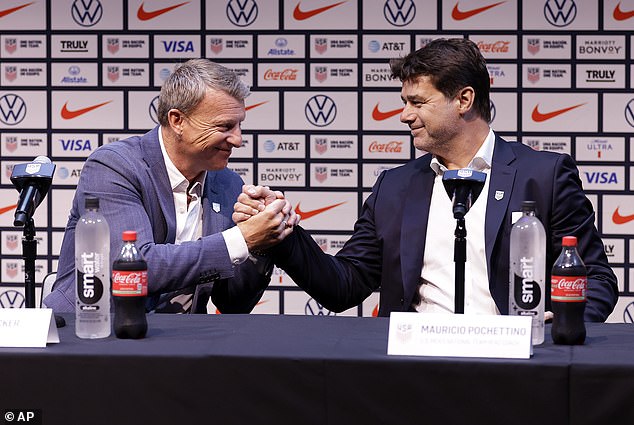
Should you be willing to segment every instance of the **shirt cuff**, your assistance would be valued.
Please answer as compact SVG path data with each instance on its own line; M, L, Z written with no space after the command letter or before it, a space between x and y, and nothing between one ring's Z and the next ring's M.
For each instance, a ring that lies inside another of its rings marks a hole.
M238 226L235 226L222 232L232 264L237 265L246 261L249 255L247 244Z

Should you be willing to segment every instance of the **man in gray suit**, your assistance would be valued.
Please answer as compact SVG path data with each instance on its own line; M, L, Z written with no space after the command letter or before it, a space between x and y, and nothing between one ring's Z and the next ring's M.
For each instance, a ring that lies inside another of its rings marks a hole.
M250 90L231 70L204 59L193 59L178 67L164 84L159 97L158 114L160 125L142 136L137 136L102 146L89 157L84 165L73 203L61 248L57 278L51 294L45 298L44 304L58 312L75 311L75 230L78 219L84 212L84 200L87 195L100 198L100 210L110 226L110 262L114 260L120 250L122 230L137 231L137 244L148 262L148 311L181 313L188 312L204 312L209 295L221 312L249 312L257 303L270 280L272 262L256 253L278 242L289 234L297 219L288 202L282 199L274 201L261 211L261 219L247 221L235 227L231 217L234 203L242 189L243 182L237 174L226 168L232 148L242 146L241 123L245 118L244 100Z

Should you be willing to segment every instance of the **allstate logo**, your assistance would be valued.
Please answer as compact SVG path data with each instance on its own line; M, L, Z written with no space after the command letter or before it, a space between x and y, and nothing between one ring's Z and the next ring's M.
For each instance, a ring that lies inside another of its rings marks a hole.
M0 294L0 308L22 308L24 304L25 300L23 294L15 290L7 290Z
M369 50L374 53L375 53L379 51L381 47L380 43L376 40L371 40L368 45Z
M264 143L264 150L269 153L274 151L276 147L274 142L271 140L266 140Z
M547 21L552 25L558 27L564 27L570 24L575 20L577 12L577 7L574 0L547 0L544 6L544 15Z
M241 27L245 27L251 25L257 19L258 13L258 4L253 0L230 0L227 4L226 13L227 17L232 24Z
M158 96L155 96L150 103L148 107L148 112L151 119L154 123L158 124L159 120L158 119Z
M624 114L625 112L625 118L627 122L630 126L634 127L634 99L631 99L626 106L625 109Z
M283 48L287 46L288 44L288 42L286 38L277 38L275 41L275 46L279 48Z
M10 93L0 97L0 122L1 122L7 125L17 125L26 118L27 108L26 103L20 96Z
M71 15L74 21L79 25L85 27L91 27L98 23L102 17L103 13L103 8L99 0L75 0L71 7Z
M306 302L305 309L305 315L329 316L335 316L336 314L325 308L311 297L307 303Z
M57 174L61 179L65 179L68 178L69 174L70 174L68 168L64 167L60 167L57 172Z
M413 0L386 0L383 10L385 19L392 25L400 27L405 26L411 23L415 17L416 13L416 6Z
M68 70L69 74L75 76L79 74L80 74L81 71L79 66L75 65L73 65L68 68Z
M308 121L315 126L322 127L329 125L336 119L337 109L335 102L330 97L323 95L317 95L310 98L306 104L305 109L305 115Z

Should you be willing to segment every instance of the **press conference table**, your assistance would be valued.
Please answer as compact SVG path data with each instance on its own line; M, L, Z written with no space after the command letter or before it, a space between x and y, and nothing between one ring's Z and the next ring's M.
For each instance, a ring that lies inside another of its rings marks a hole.
M0 409L41 409L43 425L126 424L386 424L589 424L613 425L634 423L634 324L588 324L588 339L584 346L558 346L551 344L548 325L545 344L536 347L530 360L440 358L386 355L388 318L377 318L253 315L148 315L148 337L142 340L118 340L114 336L100 340L80 340L74 336L73 316L66 316L67 326L59 329L61 342L42 349L0 348Z

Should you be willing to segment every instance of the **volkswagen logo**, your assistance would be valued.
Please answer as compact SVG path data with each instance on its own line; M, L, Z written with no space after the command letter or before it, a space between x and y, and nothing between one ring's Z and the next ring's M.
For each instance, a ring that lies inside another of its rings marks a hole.
M564 27L572 23L576 17L577 11L577 7L574 0L547 0L544 6L544 15L547 21L552 25L556 27Z
M336 314L325 308L311 297L305 305L305 315L329 316L335 316Z
M634 127L634 99L631 99L627 104L624 111L625 115L625 118L627 122L630 126Z
M9 93L0 97L0 122L1 122L7 125L15 125L24 120L27 110L26 102L19 96L14 94Z
M23 294L15 290L7 290L0 294L0 308L23 308L25 300Z
M496 114L496 108L494 103L492 102L494 101L490 101L490 114L491 116L490 121L491 123L494 121Z
M624 323L634 323L634 302L630 302L625 308L623 314L623 319Z
M229 0L226 9L226 14L230 22L235 25L241 27L245 27L251 25L257 19L258 13L258 6L255 0Z
M159 120L158 119L158 100L159 96L155 96L150 103L148 108L148 112L150 117L154 123L158 124Z
M323 95L315 95L308 100L305 107L305 115L308 121L312 124L319 127L327 126L335 120L337 112L337 108L335 102L330 97Z
M387 0L384 5L383 11L385 19L391 24L398 27L406 26L412 22L416 14L416 6L413 0Z
M85 27L91 27L98 23L102 17L103 13L103 8L99 0L75 0L71 7L71 14L74 21L79 25Z

